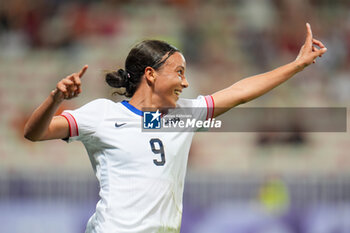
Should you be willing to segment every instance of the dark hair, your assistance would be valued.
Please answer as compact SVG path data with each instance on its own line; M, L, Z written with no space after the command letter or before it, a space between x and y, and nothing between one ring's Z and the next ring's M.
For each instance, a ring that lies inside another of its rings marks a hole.
M121 69L117 71L110 72L106 74L105 79L108 85L117 88L123 88L126 90L117 91L118 94L123 95L127 97L132 97L136 90L140 82L141 78L144 74L146 67L151 67L156 70L158 70L172 54L179 51L177 48L165 42L157 40L145 40L136 45L134 48L132 48L127 57L125 63L125 70ZM163 58L167 53L167 57Z

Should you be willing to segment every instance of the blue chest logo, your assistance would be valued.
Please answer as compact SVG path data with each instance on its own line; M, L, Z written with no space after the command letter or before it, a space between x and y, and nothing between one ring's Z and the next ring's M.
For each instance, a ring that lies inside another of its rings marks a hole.
M143 128L146 129L160 129L161 127L161 114L158 109L156 112L146 112L145 110L143 117Z

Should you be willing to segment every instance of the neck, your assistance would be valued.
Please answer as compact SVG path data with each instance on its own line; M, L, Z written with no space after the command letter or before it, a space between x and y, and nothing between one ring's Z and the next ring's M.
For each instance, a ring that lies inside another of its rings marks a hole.
M136 108L141 110L145 108L158 109L160 108L160 105L155 103L157 102L155 101L154 100L153 93L150 87L148 87L140 86L134 94L129 102L132 105Z

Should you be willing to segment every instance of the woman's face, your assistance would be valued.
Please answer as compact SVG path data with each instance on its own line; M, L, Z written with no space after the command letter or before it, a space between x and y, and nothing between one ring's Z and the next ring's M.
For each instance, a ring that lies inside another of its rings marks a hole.
M176 107L176 102L179 98L179 96L184 88L188 87L188 83L184 75L186 66L186 62L184 57L180 52L176 52L170 56L162 66L155 72L156 76L154 90L157 99L162 107Z

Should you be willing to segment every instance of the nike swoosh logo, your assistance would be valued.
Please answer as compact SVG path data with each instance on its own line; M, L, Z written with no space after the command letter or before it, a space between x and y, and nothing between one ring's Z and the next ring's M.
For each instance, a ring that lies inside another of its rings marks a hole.
M120 123L122 124L115 123L115 127L120 127L126 124L127 123Z

